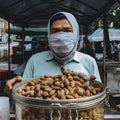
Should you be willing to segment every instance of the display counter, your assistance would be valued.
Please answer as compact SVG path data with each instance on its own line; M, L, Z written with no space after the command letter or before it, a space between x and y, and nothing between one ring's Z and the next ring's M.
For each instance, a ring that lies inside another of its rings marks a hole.
M97 61L98 67L100 72L101 78L104 78L104 76L102 76L105 75L106 81L105 81L107 89L108 87L109 93L109 102L111 107L115 109L117 109L117 108L116 106L120 104L120 61L106 60L105 65L106 69L105 74L104 74L103 75L103 71L104 66L103 61ZM120 116L119 115L119 120L120 120ZM111 120L110 118L107 120ZM115 117L114 120L116 120Z
M106 81L102 81L102 82L107 83L107 82L109 78L109 75L108 77L109 73L112 74L114 75L112 76L116 75L116 73L115 75L116 71L120 71L120 61L108 60L105 61L105 63L101 60L102 61L97 61L97 64L99 69L100 75L102 80L104 80L104 75L106 75L105 78L106 76ZM103 73L104 69L105 66L105 73ZM113 77L112 79L114 79ZM118 75L118 74L117 73L117 75ZM110 79L111 79L111 78L110 77Z
M108 60L107 59L105 63L106 67L106 68L113 67L119 67L120 69L120 61ZM97 61L98 66L101 67L103 66L103 61Z
M107 86L110 90L110 92L114 94L117 93L118 94L119 93L120 95L120 78L119 80L120 76L120 61L116 61L108 60L105 62L106 69L105 73L106 77L106 81L105 82ZM98 67L100 72L101 78L105 78L102 76L104 75L103 72L103 68L104 66L103 61L97 61Z

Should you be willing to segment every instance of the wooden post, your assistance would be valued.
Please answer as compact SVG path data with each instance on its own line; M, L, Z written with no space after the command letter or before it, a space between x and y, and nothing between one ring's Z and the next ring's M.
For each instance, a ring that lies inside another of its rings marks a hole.
M106 12L104 12L103 17L103 22L104 26L103 27L103 33L104 31L103 35L104 33L104 38L106 46L106 51L107 57L111 59L111 52L110 41L109 36L108 25Z
M103 80L105 81L103 81L105 85L107 82L107 77L106 64L106 53L109 59L111 55L110 43L109 40L108 25L106 17L106 10L103 15L103 25L104 23L103 29L103 33L104 37L103 35L104 40L103 41L104 45L103 52L103 75L104 73L103 78L104 76Z

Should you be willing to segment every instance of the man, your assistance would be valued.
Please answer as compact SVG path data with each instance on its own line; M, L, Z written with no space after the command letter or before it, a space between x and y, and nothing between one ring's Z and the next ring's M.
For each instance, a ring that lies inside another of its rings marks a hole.
M78 72L83 73L88 75L89 74L95 75L97 80L101 82L101 81L97 65L94 58L90 57L91 56L78 52L77 50L76 52L79 39L79 27L77 22L75 18L72 14L65 12L59 12L57 13L51 17L48 23L48 42L50 50L35 54L31 57L27 63L23 76L23 80L25 80L31 78L45 75L50 74L56 75L57 74L61 74L61 67ZM14 78L14 82L12 82L12 84L9 83L13 80L12 79L7 81L6 86L6 88L8 91L12 89L12 85L16 83L18 81L16 80L18 79ZM19 82L20 80L20 79L18 80Z

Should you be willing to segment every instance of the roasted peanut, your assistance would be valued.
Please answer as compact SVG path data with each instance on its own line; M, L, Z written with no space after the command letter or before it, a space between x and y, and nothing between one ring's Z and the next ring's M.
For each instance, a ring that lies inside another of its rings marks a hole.
M97 78L93 75L89 75L90 79L91 80L95 80Z
M70 94L69 90L66 88L64 88L65 94L66 95Z
M82 96L85 92L85 90L81 87L77 87L77 91L78 95Z
M95 88L96 92L98 93L102 91L101 88Z
M16 91L20 94L21 94L23 90L21 89L23 88L20 88Z
M78 94L76 93L72 95L74 96L73 97L76 99L80 98Z
M32 86L34 86L36 84L32 81L31 81L28 83Z
M74 99L75 98L71 95L66 95L66 98L70 99Z
M65 86L69 86L69 82L70 83L68 79L65 79L64 82Z
M43 91L42 96L44 97L48 97L49 95L49 93L45 91Z
M54 95L56 91L57 90L51 90L49 93L50 96Z
M89 90L87 89L85 92L86 97L87 96L90 96L91 95Z
M71 81L70 84L71 87L75 87L76 83L75 81Z
M40 98L42 95L43 91L39 90L37 94L38 95L36 96Z
M33 97L34 97L34 90L31 90L30 92L30 96Z
M49 87L46 87L44 90L48 92L52 91L53 90Z
M60 81L56 81L54 84L60 87L61 86L61 82Z

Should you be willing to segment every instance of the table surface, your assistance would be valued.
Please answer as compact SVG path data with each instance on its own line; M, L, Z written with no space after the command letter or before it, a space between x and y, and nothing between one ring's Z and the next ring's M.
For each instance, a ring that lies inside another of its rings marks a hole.
M120 61L107 60L106 62L105 60L105 65L109 67L120 67ZM103 61L97 61L98 66L103 66Z
M104 120L120 120L120 115L105 115L104 118ZM10 120L15 120L15 115L11 115Z

